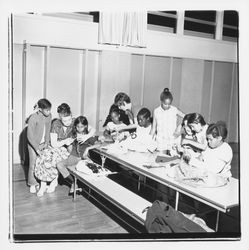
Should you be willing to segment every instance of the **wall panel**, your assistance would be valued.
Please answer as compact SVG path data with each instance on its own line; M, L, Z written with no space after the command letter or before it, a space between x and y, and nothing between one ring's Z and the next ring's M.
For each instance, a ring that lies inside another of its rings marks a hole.
M232 67L233 67L232 63L216 62L215 61L214 76L214 81L212 97L211 119L211 122L215 122L219 120L224 120L222 121L228 122L229 109L230 103L231 90L232 78Z
M238 106L238 89L239 85L238 80L238 66L236 63L233 79L233 90L231 104L231 110L229 127L228 136L229 134L228 138L230 142L238 142L238 123L239 119Z
M160 105L160 95L164 88L168 87L169 89L170 69L170 58L166 57L146 56L145 67L145 75L144 92L144 96L143 105L153 111L153 109Z
M23 50L23 46L21 45L14 45L13 48L13 89L12 93L13 97L13 161L14 163L18 163L20 162L19 149L19 141L23 126L22 119L22 68Z
M143 105L141 105L141 103L143 95L142 90L143 92L143 85L142 87L143 81L143 56L139 55L132 55L131 60L131 69L130 88L130 96L132 103L133 107L133 111L135 115L136 115L139 110Z
M203 60L191 59L183 59L182 72L182 79L180 103L179 108L185 113L200 112L202 95L201 97L202 90L203 78L204 62Z
M53 117L57 117L57 106L64 102L70 105L74 117L80 115L81 107L81 95L82 73L82 52L77 50L66 49L50 48L49 66L47 80L47 98L53 103L52 112Z
M180 58L173 58L173 63L172 76L172 80L171 87L172 85L170 92L171 90L174 99L173 100L173 105L177 107L179 107L180 101L181 91L181 87L182 69L182 59Z
M214 62L208 61L204 61L204 65L203 82L203 86L201 96L202 96L201 101L201 112L200 112L203 116L206 122L210 122L208 118L209 118L209 111L210 95L212 80L212 63Z
M99 126L100 130L104 130L102 126L104 122L107 115L108 115L110 106L113 104L115 95L119 92L124 92L130 95L130 88L129 90L130 82L130 71L131 55L127 53L107 51L103 51L101 54L101 74L100 72L101 77L100 84L101 84L100 88L99 113Z
M98 76L99 52L92 51L88 51L87 60L86 62L87 64L86 70L87 69L85 81L84 96L84 110L83 115L87 117L89 124L95 128L97 123L96 119L97 105L97 99L98 93L97 95L98 87Z
M26 117L28 117L32 112L33 114L33 108L35 104L39 99L43 98L44 82L44 54L45 48L43 47L30 46L27 52L26 76Z

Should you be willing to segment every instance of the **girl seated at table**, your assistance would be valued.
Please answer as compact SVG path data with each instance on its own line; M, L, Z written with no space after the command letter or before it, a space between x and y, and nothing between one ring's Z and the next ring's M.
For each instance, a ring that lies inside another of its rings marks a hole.
M189 145L195 149L197 151L203 151L207 148L207 144L206 133L208 126L205 121L202 115L201 115L197 113L191 113L187 118L186 124L191 128L193 134L193 138L184 138L181 143L183 145Z
M69 193L69 194L73 193L74 187L74 182L73 177L72 177L67 169L68 166L72 166L77 164L82 158L86 158L86 154L90 148L95 147L93 146L95 142L96 140L97 142L97 138L98 137L94 136L89 137L88 123L87 118L83 116L79 116L79 117L75 119L72 132L72 137L74 140L72 144L71 145L71 152L68 158L57 163L57 167L58 171L62 174L63 177L71 186Z
M125 139L129 134L129 132L122 132L122 129L124 129L128 126L125 124L124 124L120 118L120 111L118 108L114 107L110 110L110 114L111 121L108 122L106 126L105 130L103 134L104 135L106 139L110 139L114 141L118 140L119 141Z
M217 123L209 125L206 134L207 136L208 146L205 151L203 151L201 155L197 158L191 157L189 163L191 165L198 167L204 171L208 171L222 176L226 178L231 178L231 163L233 155L232 149L227 142L225 142L228 133L226 125L224 121L218 121Z

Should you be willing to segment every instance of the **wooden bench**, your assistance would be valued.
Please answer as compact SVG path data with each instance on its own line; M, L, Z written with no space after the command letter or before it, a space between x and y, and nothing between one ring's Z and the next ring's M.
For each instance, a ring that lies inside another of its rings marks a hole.
M74 165L67 168L74 177L75 183L79 180L83 183L88 187L88 192L87 194L96 200L91 194L91 189L97 193L102 197L103 197L112 204L114 205L141 224L143 227L146 217L146 212L144 212L144 209L152 205L152 203L143 198L124 187L120 185L106 176L100 177L93 177L91 176L76 170ZM107 206L97 200L103 206L109 211L125 223L140 233L140 230L127 223L126 218L122 218L111 210L107 208ZM206 226L203 228L208 232L215 232L207 226ZM74 194L73 199L76 200L76 190L74 190ZM183 214L190 219L191 215Z
M83 183L89 188L88 195L91 196L91 190L92 190L99 194L111 203L113 204L130 216L138 222L143 225L145 221L146 217L146 212L142 213L145 208L151 206L151 202L150 202L138 195L105 176L101 177L94 177L94 178L75 169L75 166L71 166L67 168L74 177L76 182L78 180ZM126 221L122 218L120 218L118 214L114 214L125 223ZM76 198L76 191L74 191L74 201ZM101 204L108 210L108 208L102 202ZM114 211L109 211L112 212Z

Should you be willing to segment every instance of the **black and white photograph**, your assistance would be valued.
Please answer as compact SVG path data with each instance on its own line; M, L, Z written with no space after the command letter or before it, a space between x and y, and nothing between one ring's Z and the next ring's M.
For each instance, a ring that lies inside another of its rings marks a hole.
M10 244L62 242L159 242L181 243L206 241L211 242L223 241L227 243L242 242L243 204L242 190L244 173L241 154L244 137L241 128L245 107L242 103L242 84L240 35L243 31L243 17L239 8L223 5L216 8L212 5L204 8L185 5L180 7L155 6L138 8L110 8L99 6L69 10L58 8L40 10L32 7L8 13L8 63L8 98L8 146L5 155L8 159L7 183L8 223L8 240Z

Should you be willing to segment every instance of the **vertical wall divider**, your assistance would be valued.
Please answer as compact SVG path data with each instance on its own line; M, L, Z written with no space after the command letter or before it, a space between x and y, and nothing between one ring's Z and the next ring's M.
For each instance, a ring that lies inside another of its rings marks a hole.
M99 132L99 130L100 126L99 126L101 121L100 118L100 105L101 89L101 82L102 66L102 51L99 52L98 63L98 75L97 92L97 101L96 108L97 106L96 115L96 131Z
M25 126L26 114L26 94L27 76L27 70L28 54L30 51L30 45L25 42L27 41L24 41L23 48L22 65L22 105L22 130Z
M85 107L85 89L87 78L87 65L88 49L84 50L82 50L81 65L82 70L81 71L81 83L80 90L81 88L80 95L80 111L81 115L84 115Z
M231 124L231 114L232 110L233 96L234 86L235 78L234 80L235 69L235 65L237 64L233 63L232 74L231 90L230 95L229 109L228 116L228 125L227 123L228 135L230 130Z
M144 102L144 93L145 77L145 68L146 56L145 54L141 55L143 56L142 65L142 75L141 90L141 96L140 105L143 106Z
M49 66L50 50L50 46L45 46L44 55L44 74L43 89L43 97L46 98L47 96L47 91L48 75Z
M184 20L185 12L183 11L177 11L177 15L176 26L176 34L179 35L184 35Z
M224 11L216 11L216 20L215 35L215 39L218 40L222 40L223 32L223 23L224 15Z
M172 91L172 84L173 70L173 57L170 57L170 68L169 83L169 90Z
M211 119L212 106L213 92L214 78L215 62L216 61L212 61L212 68L211 75L212 73L211 78L210 92L209 105L209 110L208 119L208 123L210 123Z

